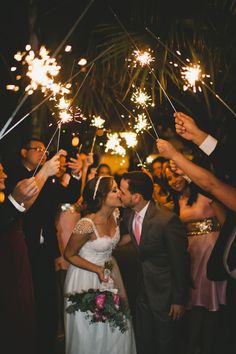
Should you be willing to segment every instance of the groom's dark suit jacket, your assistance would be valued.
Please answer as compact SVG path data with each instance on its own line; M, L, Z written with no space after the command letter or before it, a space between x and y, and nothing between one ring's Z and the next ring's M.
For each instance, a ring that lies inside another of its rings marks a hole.
M141 296L146 299L152 311L165 316L169 312L171 304L185 304L187 301L187 297L189 285L190 273L190 267L189 258L187 250L187 237L185 229L178 216L167 209L158 205L158 204L151 200L143 220L140 244L137 244L133 231L133 224L134 212L131 212L128 219L128 229L133 241L137 248L138 254L138 291Z

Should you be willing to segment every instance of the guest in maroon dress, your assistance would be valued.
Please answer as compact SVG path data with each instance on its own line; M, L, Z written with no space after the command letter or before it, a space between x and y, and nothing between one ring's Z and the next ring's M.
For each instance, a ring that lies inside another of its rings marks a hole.
M0 341L1 345L4 349L4 354L22 353L27 354L37 354L37 332L35 320L34 297L33 287L27 249L21 225L21 214L33 203L42 187L49 175L54 174L59 167L59 162L57 157L52 158L44 169L34 177L20 181L6 199L2 191L5 189L5 181L7 176L4 172L2 164L0 162L0 198L1 196L0 211L1 218L0 227L0 280L1 284L0 299Z

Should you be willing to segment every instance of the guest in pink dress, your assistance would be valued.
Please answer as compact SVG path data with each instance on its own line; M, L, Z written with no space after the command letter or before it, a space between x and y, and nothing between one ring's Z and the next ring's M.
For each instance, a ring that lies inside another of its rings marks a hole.
M188 330L187 347L187 354L195 354L197 350L201 347L200 354L210 354L216 351L215 345L217 341L216 330L219 323L221 305L226 305L226 281L212 281L207 279L207 262L217 239L219 235L220 223L224 216L223 210L211 199L199 193L194 185L187 182L184 177L174 173L167 164L165 172L169 186L173 189L173 193L176 204L177 210L182 221L186 226L188 235L188 249L190 254L191 264L191 275L193 284L189 294L189 301L187 307L187 326Z

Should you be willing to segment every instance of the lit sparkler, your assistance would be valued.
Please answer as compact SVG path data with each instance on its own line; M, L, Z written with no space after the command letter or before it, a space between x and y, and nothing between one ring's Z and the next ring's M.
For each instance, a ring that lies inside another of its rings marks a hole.
M97 128L98 129L102 129L104 125L105 121L102 117L101 119L101 116L97 115L99 116L96 116L94 115L91 122L91 125Z
M91 150L90 152L92 153L95 145L97 133L98 129L102 129L104 125L105 121L101 116L97 115L99 116L93 115L93 117L91 123L92 126L96 127L96 129L93 140Z
M65 110L59 112L59 117L62 124L67 123L73 120L73 115L68 111L63 111Z
M71 107L70 106L69 111L72 113L74 121L78 123L82 123L81 122L86 120L88 118L86 117L85 117L81 109L77 106L75 107Z
M108 139L105 146L105 152L107 152L111 150L111 154L114 155L120 155L124 157L126 155L126 151L120 144L121 139L119 138L118 133L108 133L107 135Z
M59 110L58 115L61 123L67 123L73 120L73 112L70 111L71 100L65 99L65 97L61 97L59 100L59 102L56 106L58 109Z
M133 101L137 106L138 107L147 107L151 105L152 105L152 103L151 96L150 96L147 94L145 89L136 89L135 93L134 91L131 97L131 101Z
M189 89L189 88L193 88L192 89L195 94L197 90L201 92L202 90L201 86L196 84L201 83L202 83L204 78L207 77L211 77L208 75L206 75L202 73L202 70L199 64L190 64L190 65L182 67L181 76L182 77L184 81L183 90L185 91Z
M140 50L138 49L133 51L132 55L133 59L128 59L128 61L131 61L133 67L137 67L139 64L141 67L148 66L156 59L152 56L153 52L150 48L146 50Z
M143 133L143 132L148 130L152 127L151 126L148 121L146 116L145 113L140 113L142 114L138 114L136 118L135 116L135 122L134 129L137 134L139 133Z
M130 148L132 148L136 146L138 142L137 139L137 133L133 132L123 132L119 134L121 135L120 136L124 139L125 139L127 147Z
M40 87L44 91L50 90L51 87L54 83L54 78L58 75L61 68L57 63L55 58L50 58L49 53L43 45L39 51L38 57L36 57L34 51L29 49L25 56L23 55L24 62L28 65L28 70L26 74L30 79L30 83L25 90L28 94L32 94L34 91Z

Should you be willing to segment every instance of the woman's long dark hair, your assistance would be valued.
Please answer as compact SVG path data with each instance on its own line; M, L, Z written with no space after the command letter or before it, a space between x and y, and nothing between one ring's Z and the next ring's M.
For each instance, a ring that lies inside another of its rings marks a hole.
M189 183L188 187L189 189L189 196L187 201L187 205L190 206L192 206L196 201L198 196L199 190L199 188L193 183ZM178 214L179 214L179 199L181 195L181 192L178 192L169 186L168 181L167 182L167 187L173 199L174 205L174 212ZM171 169L169 162L166 164L165 171L168 169L172 172L170 173L174 173ZM164 175L167 181L166 175L165 172Z
M114 178L111 176L103 176L101 177L96 177L88 181L85 186L83 194L83 201L81 211L80 210L82 218L83 217L89 214L98 212L101 208L105 199L106 199L108 193L111 191L113 183Z

